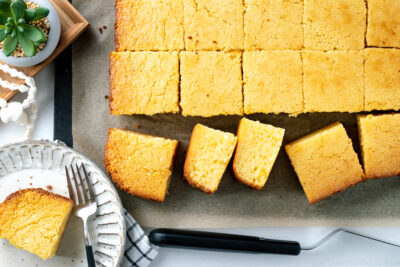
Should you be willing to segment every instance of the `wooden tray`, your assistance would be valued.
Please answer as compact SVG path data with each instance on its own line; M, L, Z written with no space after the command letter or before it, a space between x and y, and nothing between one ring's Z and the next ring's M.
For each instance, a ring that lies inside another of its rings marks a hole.
M66 48L78 37L82 34L89 25L83 16L66 0L49 0L53 5L57 12L59 16L61 24L61 34L60 39L58 45L51 56L44 61L37 65L29 67L21 67L16 69L23 71L26 75L30 76L34 76L38 73L51 62ZM12 98L19 91L11 91L7 89L0 87L0 97L8 100ZM8 75L0 71L0 77L8 80L15 83L24 83L20 79L12 78Z

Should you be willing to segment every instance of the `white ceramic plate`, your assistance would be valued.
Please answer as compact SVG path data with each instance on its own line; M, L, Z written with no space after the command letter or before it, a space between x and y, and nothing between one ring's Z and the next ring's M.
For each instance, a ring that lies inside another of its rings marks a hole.
M20 189L27 188L42 188L61 195L68 196L67 186L64 166L72 164L84 164L93 182L98 206L97 214L92 219L89 224L95 258L97 266L113 267L118 266L123 256L126 235L122 204L114 187L107 177L94 163L84 156L61 144L43 141L26 141L19 143L11 144L0 147L0 202L3 202L8 195ZM41 260L40 258L25 251L17 249L5 240L0 240L0 266L52 266L87 266L82 227L80 220L71 215L60 246L56 256L46 261Z

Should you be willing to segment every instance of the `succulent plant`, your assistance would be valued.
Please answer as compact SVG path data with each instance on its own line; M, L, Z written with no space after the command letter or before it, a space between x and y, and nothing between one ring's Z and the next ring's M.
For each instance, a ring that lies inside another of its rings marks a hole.
M42 7L31 9L27 7L26 3L22 0L0 0L0 42L5 39L3 46L3 53L7 56L11 55L15 50L19 43L26 56L31 57L36 54L37 48L40 44L46 42L47 40L46 36L40 28L29 24L29 22L36 21L48 16L49 12L49 9Z

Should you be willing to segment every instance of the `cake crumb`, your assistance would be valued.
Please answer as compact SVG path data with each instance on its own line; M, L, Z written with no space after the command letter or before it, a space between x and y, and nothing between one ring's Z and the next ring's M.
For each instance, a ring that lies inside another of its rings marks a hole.
M107 100L110 98L108 97L110 96L106 95L103 97Z
M107 26L105 25L103 25L103 29L107 29Z
M48 185L45 187L49 190L52 190L54 188L50 185Z
M140 129L141 126L140 125L136 125L135 127L136 129Z
M101 35L103 33L103 29L101 28L98 29L100 33Z

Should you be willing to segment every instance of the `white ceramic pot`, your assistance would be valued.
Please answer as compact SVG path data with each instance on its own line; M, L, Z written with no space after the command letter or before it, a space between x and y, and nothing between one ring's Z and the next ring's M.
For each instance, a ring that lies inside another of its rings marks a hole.
M11 55L7 57L1 50L0 52L0 60L10 65L18 67L23 67L32 66L38 64L48 58L53 52L57 46L60 37L61 29L60 20L58 15L55 9L52 5L48 0L30 0L33 2L42 7L45 7L49 9L49 13L48 18L50 25L50 29L48 39L45 47L34 56L32 57L15 57Z

